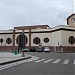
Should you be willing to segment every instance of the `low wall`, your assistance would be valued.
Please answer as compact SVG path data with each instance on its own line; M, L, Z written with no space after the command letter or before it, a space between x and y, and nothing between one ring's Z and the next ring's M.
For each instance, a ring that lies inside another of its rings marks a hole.
M71 52L75 53L75 47L73 46L60 46L62 47L58 46L47 46L48 47L50 48L51 52ZM10 52L16 50L18 50L18 46L15 46L13 49L13 46L0 46L0 51L4 52L2 51L8 52L6 51ZM35 48L35 49L39 47L37 46L30 46L32 47L26 46L26 48L32 49L30 48ZM46 46L42 46L42 48L46 47Z

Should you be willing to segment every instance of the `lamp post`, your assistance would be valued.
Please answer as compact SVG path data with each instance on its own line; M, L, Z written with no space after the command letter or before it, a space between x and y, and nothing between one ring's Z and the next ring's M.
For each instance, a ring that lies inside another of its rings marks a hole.
M24 34L24 30L22 30L22 45L23 43L22 48L22 55L20 56L25 57L24 53L24 49L25 45L24 47L25 43Z

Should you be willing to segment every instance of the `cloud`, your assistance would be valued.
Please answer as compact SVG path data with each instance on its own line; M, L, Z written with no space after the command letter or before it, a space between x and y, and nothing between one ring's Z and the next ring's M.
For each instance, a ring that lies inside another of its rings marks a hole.
M73 13L74 13L74 0L0 0L0 29L10 29L16 26L33 25L43 24L47 24L51 27L61 24L66 24L66 18Z

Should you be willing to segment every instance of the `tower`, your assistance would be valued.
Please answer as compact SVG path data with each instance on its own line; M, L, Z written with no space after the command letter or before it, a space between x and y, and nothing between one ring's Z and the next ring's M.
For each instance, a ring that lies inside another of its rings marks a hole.
M67 25L75 27L75 14L73 14L71 15L67 18Z

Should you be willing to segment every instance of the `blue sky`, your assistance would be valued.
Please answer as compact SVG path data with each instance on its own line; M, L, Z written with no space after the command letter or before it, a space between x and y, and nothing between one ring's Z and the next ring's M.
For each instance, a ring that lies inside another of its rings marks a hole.
M13 29L13 27L20 26L35 25L42 25L46 24L50 26L51 27L53 27L59 25L66 25L66 18L73 13L74 13L74 0L0 0L0 30Z

